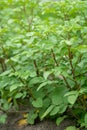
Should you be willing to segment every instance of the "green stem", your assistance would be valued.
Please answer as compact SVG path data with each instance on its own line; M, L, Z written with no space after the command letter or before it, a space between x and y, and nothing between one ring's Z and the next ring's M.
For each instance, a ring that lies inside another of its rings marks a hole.
M31 25L33 21L34 13L34 8L31 9L31 19L28 18L30 17L28 17L25 5L24 4L23 9L24 13L28 23L28 28L29 26L28 31L30 32Z

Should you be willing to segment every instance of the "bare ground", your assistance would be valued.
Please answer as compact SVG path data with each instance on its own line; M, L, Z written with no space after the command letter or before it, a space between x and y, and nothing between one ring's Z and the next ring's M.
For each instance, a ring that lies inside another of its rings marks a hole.
M41 121L43 122L38 121L33 125L29 125L25 123L21 125L18 124L18 122L22 119L24 119L23 115L24 114L20 112L18 113L13 112L9 111L11 112L8 114L7 122L4 124L0 124L0 130L65 130L67 126L75 126L76 124L76 122L75 121L70 119L65 119L58 127L55 122L56 121L51 120L47 120ZM28 106L28 107L23 106L25 107L23 108L24 107L20 107L20 111L23 110L27 110L27 108L31 110L33 108ZM85 129L78 129L81 130L87 130Z
M75 125L75 122L69 119L65 119L59 126L56 125L54 121L49 120L45 120L41 122L38 122L34 125L29 125L27 124L19 126L18 123L19 120L23 118L22 117L21 115L16 113L17 114L13 113L9 115L7 120L6 124L2 125L4 124L0 125L0 130L66 130L64 129L68 126L72 126Z

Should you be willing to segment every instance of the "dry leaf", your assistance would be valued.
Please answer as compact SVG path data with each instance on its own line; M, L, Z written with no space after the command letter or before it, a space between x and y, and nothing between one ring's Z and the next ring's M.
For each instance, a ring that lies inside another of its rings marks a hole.
M28 124L27 119L22 119L18 121L18 125L19 127L24 126L26 126Z

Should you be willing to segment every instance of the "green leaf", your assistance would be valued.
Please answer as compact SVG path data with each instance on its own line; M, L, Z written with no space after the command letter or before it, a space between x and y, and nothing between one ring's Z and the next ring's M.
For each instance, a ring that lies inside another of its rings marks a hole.
M60 105L60 104L64 103L65 98L67 101L66 97L64 97L65 92L66 94L67 89L63 86L60 87L59 85L58 87L54 89L55 90L51 93L50 97L52 101L52 104L56 105Z
M41 118L42 119L48 115L52 110L54 107L54 105L50 105L52 106L49 106L47 110L46 109L45 114L44 112Z
M65 129L66 130L80 130L74 126L70 126Z
M79 95L79 92L77 91L72 91L68 92L65 94L66 95L64 96L68 98L68 102L73 105L76 101Z
M64 117L60 117L56 119L56 124L59 125L60 125L60 123L68 116L62 116Z
M32 125L33 123L34 125L35 120L37 117L38 116L36 112L35 114L34 111L30 111L27 117L27 119L28 123Z
M18 84L15 83L15 84L10 87L10 92L11 92L18 88Z
M87 129L87 112L84 117L84 122Z
M4 76L10 74L11 72L11 70L6 70L6 71L0 74L0 76Z
M43 79L42 77L35 77L31 79L29 83L29 85L40 83L44 80Z
M42 83L41 83L37 89L38 92L41 88L42 88L46 86L48 83L49 82L44 82Z
M68 104L62 103L64 104L60 104L60 108L59 112L60 114L65 112L68 106Z
M68 96L68 102L73 105L76 101L78 97L78 93L77 95L72 95Z
M87 93L87 88L81 88L79 91L80 94L83 94Z
M64 96L66 97L67 96L73 95L77 95L78 93L78 91L71 91L67 92Z
M39 90L47 85L54 84L58 82L56 81L48 81L50 80L46 81L40 84L38 88L37 89L38 92Z
M51 112L50 111L50 116L56 115L58 112L60 108L59 106L55 106Z
M52 102L54 105L58 105L62 103L63 102L62 97L63 96L57 95L53 95L52 98Z
M87 45L80 45L79 44L78 49L81 53L83 53L87 52Z
M10 106L8 102L5 102L3 106L3 108L5 111L9 110Z
M72 41L66 40L65 43L69 46L71 46L73 44Z
M43 106L43 102L41 98L37 98L36 101L33 101L32 104L34 107L39 108Z
M23 95L23 93L18 93L15 95L15 99L21 98Z
M0 114L0 123L4 123L3 124L6 122L7 116L6 114L2 114L1 116Z
M45 71L43 75L43 76L45 79L45 81L48 77L52 72L53 71Z

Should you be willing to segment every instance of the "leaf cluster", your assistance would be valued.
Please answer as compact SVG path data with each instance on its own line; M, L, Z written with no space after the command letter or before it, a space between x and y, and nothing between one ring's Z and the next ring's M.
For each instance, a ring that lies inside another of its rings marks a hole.
M28 117L27 117L30 124L33 124L35 119L38 117L42 121L45 117L56 118L56 123L59 124L59 122L66 118L65 113L69 112L72 117L76 119L80 126L84 126L87 127L87 100L86 102L87 96L87 1L77 0L64 0L59 2L55 1L56 2L50 1L45 2L38 0L9 0L3 1L1 0L0 3L1 7L0 8L0 65L0 110L8 114L9 110L13 108L18 109L21 103L26 104L31 104L34 108L33 112L29 113ZM4 122L6 115L2 115L2 122ZM27 99L27 102L23 102ZM31 118L31 113L33 114Z

